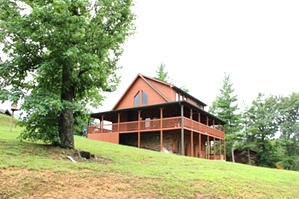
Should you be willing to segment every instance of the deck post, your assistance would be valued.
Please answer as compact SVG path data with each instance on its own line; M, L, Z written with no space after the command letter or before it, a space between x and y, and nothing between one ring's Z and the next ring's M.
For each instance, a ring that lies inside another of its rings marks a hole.
M141 111L139 109L138 111L138 133L137 131L138 135L138 148L140 148L140 139L141 141L140 136L141 138L140 131L140 119L141 113L140 115Z
M163 129L162 131L163 125L162 123L163 119L163 108L160 108L160 151L163 151L163 146L164 148L163 144L164 146L163 141Z
M213 139L213 154L215 160L216 154L216 140L214 136Z
M198 122L201 123L200 114L200 112L198 112Z
M100 127L100 133L103 133L103 127L104 123L103 125L104 120L104 116L102 115L101 114Z
M213 118L213 128L216 128L214 127L215 125L215 120Z
M208 135L207 134L208 138L208 159L210 159L210 136Z
M202 149L201 143L202 145L201 140L201 133L199 133L199 141L198 139L199 145L198 143L199 147L199 156L201 159L201 147Z
M219 147L220 151L220 159L223 160L221 159L222 151L222 140L219 140L220 144L220 149Z
M117 131L119 134L120 130L120 113L118 113L118 118Z
M193 116L192 118L193 114L193 111L190 107L190 113L191 127L191 136L190 134L191 138L190 137L191 141L190 139L191 147L191 156L194 157L194 142L193 138L194 140L193 135Z
M181 155L185 155L185 151L184 138L184 108L183 110L184 106L185 105L180 104L181 112L180 110L181 114L180 122L181 124L180 123L181 127Z
M226 162L226 143L224 139L224 159Z
M193 133L193 129L190 134L192 135L190 135L191 139L190 137L191 141L190 142L191 148L191 157L194 157L194 146Z

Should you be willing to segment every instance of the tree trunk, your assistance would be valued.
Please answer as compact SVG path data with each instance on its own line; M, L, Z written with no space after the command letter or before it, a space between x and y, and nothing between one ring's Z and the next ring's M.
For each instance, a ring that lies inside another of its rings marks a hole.
M231 152L232 158L232 162L235 162L234 149L234 142L232 145Z
M60 129L59 133L60 139L60 146L64 148L74 148L74 117L73 110L66 105L64 103L64 107L61 113L60 118ZM65 65L64 64L62 71L62 80L61 101L63 102L72 103L74 98L74 87L70 79L71 79L72 71L72 67Z
M74 123L73 110L69 109L64 109L66 110L63 110L60 116L60 130L59 134L60 138L60 146L64 148L74 148L74 133L73 129L74 127Z
M251 161L250 150L251 149L247 148L247 152L248 160L248 164L251 165Z

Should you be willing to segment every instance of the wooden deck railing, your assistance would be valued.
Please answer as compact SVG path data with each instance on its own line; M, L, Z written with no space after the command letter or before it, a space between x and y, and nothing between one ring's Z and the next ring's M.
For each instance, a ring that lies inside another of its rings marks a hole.
M179 129L181 124L180 119L180 117L172 117L170 118L156 119L125 122L116 123L110 124L103 124L103 126L101 129L101 125L94 125L88 126L88 133L105 133L116 132L125 133L134 132L138 131L139 128L141 132L147 131L160 130L161 128L164 130L175 129ZM184 118L184 128L212 136L214 136L218 138L224 138L224 132L214 128L208 126L198 122L185 117Z
M184 126L187 128L194 129L192 130L197 131L205 133L219 138L223 138L224 136L224 132L220 130L214 128L195 121L188 118L184 118Z

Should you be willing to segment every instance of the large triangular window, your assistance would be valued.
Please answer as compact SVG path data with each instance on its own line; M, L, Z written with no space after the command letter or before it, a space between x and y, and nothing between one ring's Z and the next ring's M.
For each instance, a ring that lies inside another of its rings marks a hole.
M138 91L134 97L134 106L137 106L144 105L148 104L148 95L143 90L139 90L141 91Z
M148 98L147 94L143 91L142 92L142 104L144 105L148 104Z
M140 91L138 91L136 95L134 97L134 106L139 106L140 104Z

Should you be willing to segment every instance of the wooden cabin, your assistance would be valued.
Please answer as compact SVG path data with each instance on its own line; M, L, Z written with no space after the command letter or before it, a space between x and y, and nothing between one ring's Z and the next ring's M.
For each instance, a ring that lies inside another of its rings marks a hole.
M225 135L222 129L225 122L204 110L206 104L197 99L188 93L173 85L141 74L138 74L111 111L92 113L90 117L99 119L100 124L89 124L88 129L87 137L91 139L132 146L159 151L209 159L216 159L223 160L225 157Z

